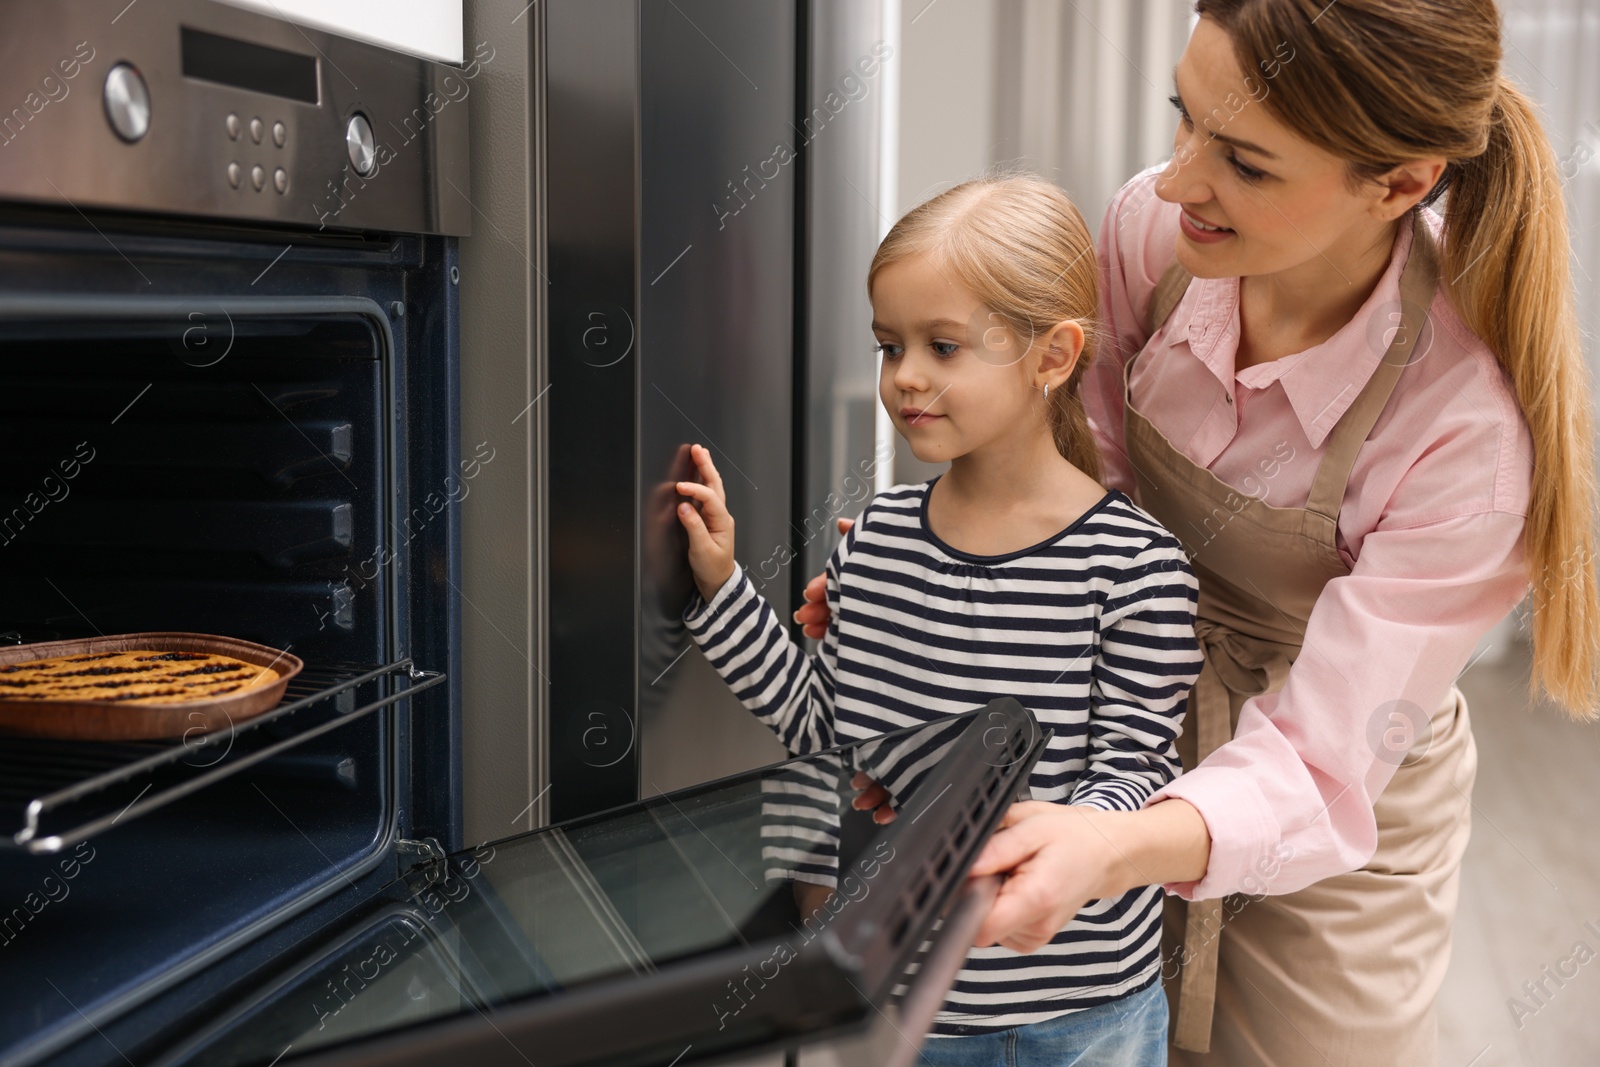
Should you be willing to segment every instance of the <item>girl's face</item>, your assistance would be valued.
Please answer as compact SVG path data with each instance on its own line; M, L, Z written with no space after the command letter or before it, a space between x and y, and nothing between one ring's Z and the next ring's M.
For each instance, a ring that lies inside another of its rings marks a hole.
M1196 277L1221 277L1276 273L1320 256L1333 263L1359 261L1381 237L1385 223L1402 211L1386 198L1387 187L1374 183L1355 193L1346 185L1346 163L1308 142L1270 114L1263 102L1271 93L1277 78L1294 77L1293 48L1285 44L1266 70L1244 71L1236 60L1229 35L1213 19L1201 17L1174 71L1179 119L1172 158L1154 186L1157 197L1183 206L1177 260ZM1223 232L1205 232L1203 226L1221 227Z
M1042 398L1034 379L1051 381L1053 389L1066 380L1078 349L1072 349L1067 359L1047 359L1044 367L1034 346L1021 344L967 288L960 284L926 256L912 254L881 269L872 285L873 329L882 356L879 385L881 402L918 459L931 464L948 461L999 441L1021 440L1022 435L1048 432Z

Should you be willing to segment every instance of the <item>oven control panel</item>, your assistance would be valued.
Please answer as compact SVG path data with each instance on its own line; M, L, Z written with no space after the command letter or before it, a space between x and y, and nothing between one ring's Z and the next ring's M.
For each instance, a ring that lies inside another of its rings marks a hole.
M467 109L472 85L494 54L484 45L462 67L444 64L209 0L140 0L107 25L102 4L88 0L61 0L49 6L0 5L0 199L280 224L302 228L468 234Z

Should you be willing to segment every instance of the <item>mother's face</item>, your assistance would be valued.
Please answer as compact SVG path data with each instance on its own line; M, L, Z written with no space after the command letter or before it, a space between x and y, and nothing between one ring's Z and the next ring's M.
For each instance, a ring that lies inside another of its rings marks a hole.
M1268 112L1263 103L1280 79L1294 76L1293 48L1285 44L1265 71L1245 71L1236 60L1229 35L1213 19L1201 17L1174 72L1180 116L1172 159L1155 184L1156 196L1184 207L1176 258L1193 276L1220 277L1276 273L1320 256L1334 262L1363 258L1401 209L1386 200L1387 186L1370 182L1359 194L1349 189L1345 162L1308 142ZM1205 232L1194 223L1222 228L1220 232Z

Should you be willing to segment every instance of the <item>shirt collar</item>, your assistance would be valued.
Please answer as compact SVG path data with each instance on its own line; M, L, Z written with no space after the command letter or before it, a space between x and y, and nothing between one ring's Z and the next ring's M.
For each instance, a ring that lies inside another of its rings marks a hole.
M1390 325L1400 308L1400 278L1414 238L1411 225L1402 225L1395 241L1390 262L1371 294L1350 322L1320 344L1281 359L1244 370L1248 385L1261 389L1276 379L1281 385L1311 446L1318 448L1361 391L1381 361L1394 334ZM1240 335L1239 306L1239 277L1194 280L1191 287L1198 287L1194 310L1183 323L1175 323L1174 341L1187 340L1194 354L1204 362L1231 393L1233 389L1234 362Z

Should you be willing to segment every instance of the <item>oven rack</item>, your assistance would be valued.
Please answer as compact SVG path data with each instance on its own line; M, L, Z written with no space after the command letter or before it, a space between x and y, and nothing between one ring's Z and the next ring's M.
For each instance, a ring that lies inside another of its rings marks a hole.
M17 848L36 854L56 853L124 821L133 819L266 760L275 760L294 773L306 773L282 755L285 751L445 681L445 673L418 669L408 657L382 666L343 664L307 665L288 685L283 702L269 712L228 728L174 741L100 742L0 736L0 847ZM335 779L346 769L334 761L321 770Z

